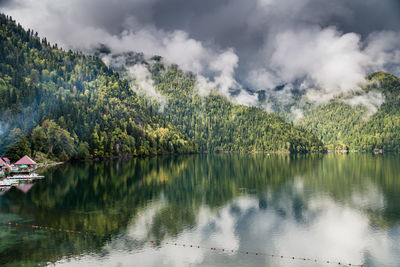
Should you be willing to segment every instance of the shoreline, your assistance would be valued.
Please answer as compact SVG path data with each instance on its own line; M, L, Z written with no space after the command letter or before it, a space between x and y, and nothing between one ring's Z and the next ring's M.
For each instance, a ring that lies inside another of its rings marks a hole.
M49 164L48 163L48 167L62 164L66 163L87 162L97 162L122 159L145 158L159 157L172 156L197 155L208 154L251 154L282 155L315 154L326 154L335 153L339 154L362 153L379 154L396 153L400 153L400 151L382 151L354 150L332 150L318 151L300 152L278 151L229 151L221 150L219 151L204 151L192 153L185 153L163 154L139 155L132 155L118 156L99 158L92 158L76 160L71 160L64 162L60 162Z
M53 163L38 163L38 168L48 167L53 166L64 164L66 162L55 162Z
M375 155L381 155L389 153L400 153L400 151L385 151L380 149L380 150L369 151L367 150L329 150L321 151L299 152L277 151L229 151L225 150L213 151L204 151L193 153L185 153L163 154L141 155L133 155L117 156L101 158L93 158L76 160L70 160L63 162L42 163L38 163L37 171L39 172L43 171L48 168L68 163L97 162L101 162L115 160L131 159L138 158L147 158L156 157L175 156L194 155L215 154L244 154L251 155L249 154L257 155L255 154L276 155L296 155L303 154L301 155L312 154L326 154L335 153L339 154L362 153L369 153Z
M286 155L311 154L321 154L336 153L340 154L359 153L383 154L392 153L400 153L400 151L388 151L381 149L376 149L372 151L366 150L335 150L315 151L301 152L279 151L231 151L227 150L207 151L202 151L190 153L159 154L141 155L132 155L116 156L100 158L74 159L62 162L42 163L38 163L37 169L44 169L50 167L61 165L66 163L87 162L97 162L122 159L145 158L157 157L172 156L196 155L207 154L247 154Z
M39 172L51 167L64 164L65 163L67 162L54 162L52 163L38 163L36 171L37 170Z

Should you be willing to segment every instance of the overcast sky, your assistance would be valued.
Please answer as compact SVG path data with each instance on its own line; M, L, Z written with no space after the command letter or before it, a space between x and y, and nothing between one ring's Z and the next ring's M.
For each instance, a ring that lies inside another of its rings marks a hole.
M136 51L150 55L157 54L165 57L168 62L180 64L181 68L198 74L203 83L216 87L226 94L230 88L249 88L253 90L271 90L278 85L285 84L287 93L296 85L297 89L318 93L316 98L330 98L335 95L350 90L358 85L368 73L378 70L386 70L400 75L400 0L200 0L39 0L1 0L0 11L10 15L25 27L34 29L42 36L65 47L88 51L100 43L108 45L113 52ZM243 101L251 103L254 99L249 95L243 95Z

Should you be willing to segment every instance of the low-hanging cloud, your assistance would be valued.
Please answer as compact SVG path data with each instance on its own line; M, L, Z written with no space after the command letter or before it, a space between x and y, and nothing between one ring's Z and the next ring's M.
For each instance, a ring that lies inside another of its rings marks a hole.
M368 117L376 112L381 105L382 105L384 101L384 97L381 92L375 91L370 91L370 92L359 95L353 96L349 99L345 99L344 102L353 106L363 105L366 109L366 117Z
M122 71L123 77L127 79L131 84L131 88L140 96L145 96L147 99L154 100L158 103L158 112L164 112L164 109L168 102L168 98L155 89L154 85L154 81L151 73L145 64L149 58L145 58L143 54L139 53L129 53L127 54L103 54L102 57L103 60L107 65L112 66L116 69Z
M135 85L134 87L140 95L145 95L151 98L156 100L160 105L160 112L163 112L164 110L165 105L167 104L167 100L165 96L161 95L154 87L154 83L152 79L151 78L151 74L146 67L140 64L137 64L133 66L128 68L128 71L131 76L135 79Z
M279 33L276 37L274 51L271 58L270 66L278 73L279 77L282 81L292 81L304 77L308 79L316 86L327 93L336 90L341 92L353 87L364 80L365 75L363 66L368 63L368 58L360 51L359 44L360 37L353 33L341 35L333 28L320 29L318 26L314 28L305 29L298 32L290 31Z
M5 133L7 132L9 128L9 124L5 122L0 120L0 138L4 138Z
M248 1L232 0L222 3L206 0L200 5L194 1L171 0L167 1L153 0L121 0L114 2L100 0L72 1L65 2L46 0L38 2L31 0L11 0L1 5L1 11L11 15L25 26L37 30L42 35L66 48L74 48L90 52L102 42L115 54L130 51L142 52L147 55L160 55L169 63L176 63L182 70L194 73L198 76L197 88L203 96L215 90L235 102L248 105L257 105L257 91L264 91L268 97L263 106L270 109L272 100L288 104L294 101L293 92L299 91L309 99L318 103L323 103L341 94L352 94L359 91L367 74L379 70L400 74L400 3L395 0L382 1L372 0L337 1L331 2L316 0L252 0ZM150 89L150 94L154 94L152 86L141 86ZM367 98L378 104L379 95L377 99ZM385 14L385 20L376 14Z

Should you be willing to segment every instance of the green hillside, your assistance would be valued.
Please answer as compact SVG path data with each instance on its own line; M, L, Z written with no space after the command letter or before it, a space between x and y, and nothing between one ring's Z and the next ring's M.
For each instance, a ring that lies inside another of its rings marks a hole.
M109 69L98 57L88 56L79 53L58 49L56 45L51 45L44 39L40 39L37 34L30 30L26 31L19 25L4 15L0 15L0 126L1 133L0 152L5 154L14 160L24 154L34 155L38 153L49 157L64 160L72 158L100 158L114 156L196 152L197 148L188 138L154 112L148 105L133 92L126 81L119 78L119 74Z
M132 155L148 155L222 150L235 151L270 151L301 152L323 150L321 143L313 134L295 127L277 115L270 114L260 109L234 105L222 97L217 95L202 98L194 92L195 76L180 72L176 66L166 67L160 63L152 65L151 70L156 88L169 99L163 113L158 113L158 104L147 98L139 97L132 88L132 82L120 77L121 74L106 66L98 57L60 49L55 45L49 44L46 39L40 39L37 34L30 30L26 31L5 15L0 16L0 154L5 154L13 160L25 154L62 160L75 159L117 157Z
M241 151L252 152L261 151L300 152L320 151L324 150L321 141L309 132L286 121L279 115L267 112L260 108L234 104L224 97L215 92L207 96L200 96L196 86L196 79L195 75L181 71L176 65L166 66L158 56L146 61L142 54L128 53L121 55L114 55L114 57L125 59L125 63L115 67L127 79L135 80L128 75L126 69L138 64L145 66L150 71L155 89L167 99L163 112L166 120L170 122L188 136L193 139L201 151ZM117 62L122 62L119 58Z
M370 117L365 106L360 105L355 107L345 103L341 97L332 100L328 103L313 110L305 111L305 117L297 123L302 127L311 131L321 139L328 149L333 149L365 150L370 151L377 149L382 149L388 151L400 151L400 79L393 75L381 72L377 72L367 77L369 84L363 89L367 92L374 90L382 93L384 97L384 102L374 114Z

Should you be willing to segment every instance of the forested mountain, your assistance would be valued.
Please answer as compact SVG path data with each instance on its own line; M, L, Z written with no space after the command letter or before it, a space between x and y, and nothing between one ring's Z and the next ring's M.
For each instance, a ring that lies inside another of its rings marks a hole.
M348 104L340 97L335 98L325 105L320 106L315 109L305 111L305 117L299 121L299 125L310 130L320 138L327 147L329 149L364 150L371 151L375 149L382 149L388 151L400 151L400 79L393 75L381 72L377 72L367 77L368 85L364 87L365 92L369 92L373 90L378 91L384 95L384 102L371 117L364 105L352 106Z
M0 154L6 154L13 160L27 153L32 156L63 160L134 155L148 155L210 151L242 151L246 152L267 151L298 152L322 151L326 148L331 149L368 150L381 149L393 151L400 151L400 79L390 74L381 72L367 76L368 85L364 87L365 92L378 91L384 96L384 102L374 114L369 117L367 107L350 105L341 95L325 104L314 108L310 106L303 107L304 117L294 124L286 121L279 115L266 112L260 108L237 105L215 92L202 97L196 87L196 75L181 71L178 66L163 63L162 58L157 56L147 60L141 53L130 53L119 55L107 55L120 63L115 65L110 61L108 67L100 58L108 50L104 46L94 56L71 51L65 51L49 43L30 30L26 31L7 16L0 14ZM129 73L129 68L138 65L147 70L156 94L162 101L143 95L137 95L137 89L142 85Z
M259 108L237 105L217 93L201 96L196 87L196 76L182 71L175 65L164 64L160 57L145 59L141 53L131 53L110 56L124 59L124 64L107 66L99 57L105 48L95 55L87 55L71 51L65 51L49 43L30 30L26 31L5 15L0 15L0 153L15 159L24 154L63 160L74 158L100 158L116 156L198 152L205 151L269 151L298 152L321 151L327 149L369 150L380 149L395 151L400 150L400 79L390 74L379 72L366 77L369 82L364 89L367 93L374 90L383 93L384 102L374 114L369 117L367 107L350 105L341 95L321 106L303 108L304 117L293 125L274 113L269 113ZM129 73L128 68L139 65L149 71L154 89L165 100L160 103L147 96L138 96L134 89L141 86Z
M267 112L259 108L232 104L230 101L216 93L203 98L199 96L194 87L194 80L192 76L183 74L174 68L168 68L162 72L162 64L154 64L151 69L155 82L156 88L169 99L165 109L168 121L179 127L184 133L193 138L202 150L255 151L289 151L293 152L318 151L323 150L322 143L310 133L292 125L276 114Z
M188 138L154 112L148 104L131 90L127 81L120 79L118 74L106 66L99 58L70 51L66 52L49 43L30 30L26 31L5 15L0 15L0 126L1 136L0 143L1 153L5 153L13 160L24 154L33 155L37 153L62 160L72 158L98 158L114 156L196 152L198 148Z
M130 79L129 70L132 66L139 65L145 66L151 73L154 88L169 100L165 106L166 119L174 124L183 132L195 140L202 150L223 150L234 151L238 150L255 151L321 151L323 146L331 150L360 150L371 151L375 149L382 149L388 151L400 151L400 79L393 75L381 71L370 75L362 89L364 93L356 92L352 95L341 95L333 99L326 104L315 107L312 103L304 102L297 108L304 112L304 117L300 120L295 122L293 127L283 120L281 116L272 113L267 113L258 108L235 105L218 94L212 94L206 97L200 97L195 87L196 80L193 75L179 71L178 66L166 66L158 56L146 60L143 55L135 53L129 53L121 55L114 55L116 64L115 68L126 78ZM369 93L375 93L382 94L383 104L378 107L377 111L372 111L360 101L358 105L350 104L351 99L361 99ZM282 116L288 118L294 115L285 113L285 107L280 107ZM296 103L300 104L302 96L298 96ZM317 139L310 135L309 131L316 135ZM125 61L121 65L121 58Z
M117 63L114 67L127 79L135 82L134 76L129 75L131 66L139 65L146 68L150 72L155 90L166 99L163 109L165 119L174 125L198 144L201 151L266 151L299 152L321 151L325 149L320 140L309 132L286 121L279 115L267 112L260 108L234 104L226 98L215 92L202 97L196 87L196 76L179 70L178 66L163 64L160 56L146 60L141 53L128 53L112 56L111 66L113 61Z
M141 98L131 89L134 82L121 78L119 73L104 64L98 57L60 49L55 45L49 44L45 38L41 39L31 30L27 31L6 15L0 15L0 154L7 154L12 160L26 154L64 160L72 158L101 158L114 156L177 153L224 150L235 151L315 151L323 149L321 142L311 133L295 127L277 115L268 113L260 109L234 105L222 97L217 95L202 98L194 92L195 76L179 71L175 66L167 67L160 63L152 65L150 70L153 75L156 88L169 99L163 113L157 112L157 105L147 98Z

